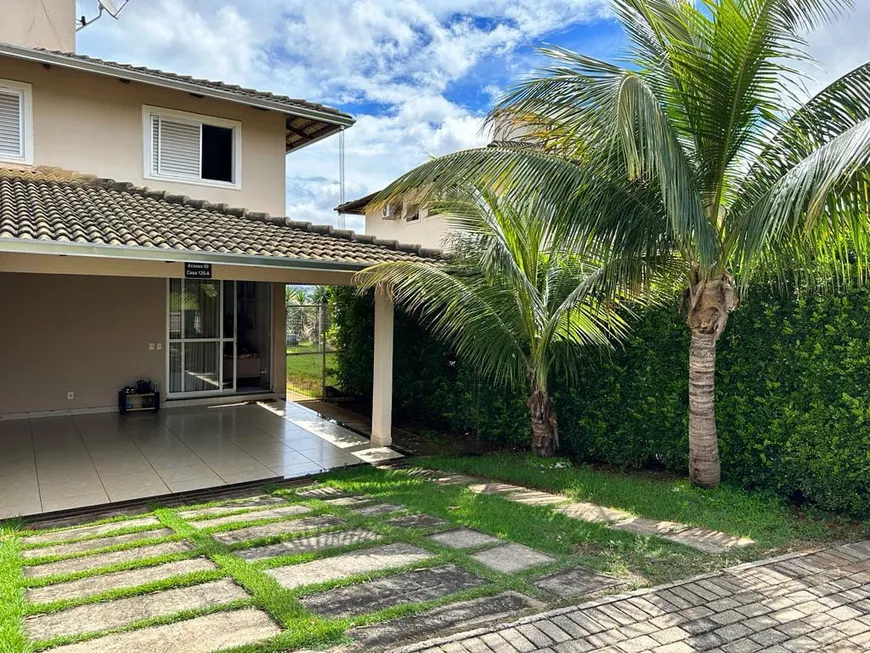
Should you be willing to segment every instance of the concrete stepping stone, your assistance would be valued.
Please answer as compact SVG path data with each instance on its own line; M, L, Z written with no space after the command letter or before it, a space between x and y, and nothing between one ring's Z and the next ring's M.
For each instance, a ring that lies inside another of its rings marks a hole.
M363 583L335 589L305 597L301 601L307 608L320 615L329 618L352 617L376 612L391 607L436 599L487 584L488 581L452 564L437 567L413 570Z
M354 509L353 512L358 515L363 516L379 516L399 511L404 508L402 506L386 503L383 503Z
M671 534L663 535L664 539L696 549L705 553L716 554L723 553L733 548L741 548L753 544L755 540L699 527L695 527Z
M502 541L497 538L473 529L465 528L460 528L453 530L434 534L429 536L428 539L453 549L470 549Z
M423 528L441 526L448 523L446 520L425 514L410 514L386 520L386 524L392 526L411 528Z
M375 500L373 497L361 496L346 496L336 498L328 499L323 502L329 505L342 507L349 506L357 506L370 503Z
M480 483L482 479L460 474L435 474L427 479L438 485L464 485L468 486L473 484Z
M26 590L26 599L32 603L44 603L73 598L83 598L115 589L138 586L178 576L217 569L216 565L205 558L195 558L195 559L176 561L153 566L89 577Z
M157 653L205 653L257 643L277 635L282 631L271 619L267 613L255 608L247 608L228 612L221 612L161 626L155 626L103 637L51 649L52 653L125 653L138 652Z
M523 491L527 489L520 486L505 483L495 482L486 482L482 483L476 483L468 486L468 490L476 494L482 494L489 495Z
M343 519L330 515L324 515L315 517L268 523L263 525L246 527L234 530L215 533L211 536L216 540L225 544L232 544L265 537L275 536L338 525L344 523Z
M573 598L593 593L604 589L622 584L621 580L581 567L563 569L543 577L534 583L534 586L558 598Z
M540 491L523 489L523 491L509 494L505 498L510 501L530 506L549 506L564 503L570 499L562 495L549 493Z
M574 519L596 523L611 524L631 520L634 516L626 512L586 502L576 502L562 507L556 508L555 511Z
M289 589L311 584L341 579L360 574L390 569L420 562L433 557L431 553L413 545L402 543L396 543L388 545L348 552L340 555L300 564L275 568L265 572L277 580L280 585Z
M163 528L122 535L104 537L65 544L60 544L39 548L21 550L22 559L31 559L57 555L75 554L141 540L155 539L172 535L173 531L167 528Z
M245 522L266 519L275 519L304 514L310 512L312 508L301 505L288 505L283 507L247 512L235 515L222 516L203 520L190 522L190 525L198 529L210 528L238 522Z
M169 615L179 612L204 608L249 598L244 590L228 578L196 585L172 589L99 603L83 605L58 612L27 617L24 624L27 635L33 640L40 640L112 629L145 619Z
M554 562L555 558L520 544L511 543L480 552L471 556L480 563L496 571L503 573L515 573L539 565Z
M629 519L612 524L612 528L629 532L645 536L656 536L663 537L664 535L676 533L687 530L689 527L684 524L668 521L661 521L639 517L630 517Z
M86 571L120 563L137 561L148 558L191 551L191 547L187 543L179 541L172 541L163 543L104 553L57 561L34 566L26 566L23 573L27 577L40 577Z
M330 486L324 486L322 487L315 487L295 492L296 495L303 498L318 499L324 499L344 496L345 493L337 488Z
M381 536L374 532L363 529L352 529L344 531L335 531L307 537L293 539L278 543L245 549L233 553L249 561L260 560L280 556L294 555L348 546L378 540Z
M251 508L259 508L276 505L287 504L286 500L280 497L266 495L246 499L238 500L222 504L221 505L182 511L177 513L180 518L187 519L216 515L220 515L231 512Z
M107 534L118 530L145 526L160 525L159 520L151 515L144 517L112 522L98 525L77 527L54 532L25 536L22 541L26 545L34 543L59 542L88 537Z
M420 640L429 635L447 630L470 629L489 622L516 618L519 612L540 607L540 603L515 592L506 592L499 595L455 603L418 614L405 617L366 627L352 629L348 633L362 650L369 650L397 643L406 640Z

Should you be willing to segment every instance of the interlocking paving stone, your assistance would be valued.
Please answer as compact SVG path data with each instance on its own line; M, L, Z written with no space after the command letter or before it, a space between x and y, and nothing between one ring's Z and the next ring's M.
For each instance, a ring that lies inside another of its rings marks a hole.
M290 589L310 584L340 579L359 574L390 569L419 562L431 558L432 554L418 547L403 543L396 543L388 545L354 551L305 563L275 568L265 572L274 577L283 587Z
M206 653L263 641L280 633L280 629L271 619L268 614L258 609L248 608L227 612L221 612L161 626L155 626L103 637L51 649L53 653Z
M294 555L370 542L381 538L379 534L363 529L352 529L344 531L335 531L302 538L293 539L278 543L236 551L235 554L249 561L259 560L279 556Z
M621 584L618 579L580 567L575 567L561 570L545 576L534 582L534 586L560 598L572 598L595 592L610 587Z
M413 528L423 528L441 526L448 523L446 520L428 515L424 514L411 514L386 520L386 524L393 526Z
M691 528L677 533L661 536L666 539L708 553L722 553L733 548L740 548L755 543L750 539L702 528Z
M99 568L124 562L128 562L170 554L187 552L191 549L190 545L179 541L167 542L128 549L73 558L24 568L24 575L28 577L39 577L77 572Z
M73 554L122 544L135 541L159 538L174 534L171 529L165 528L120 535L104 537L67 544L59 544L40 548L23 550L21 554L24 559L32 559L47 556Z
M236 515L231 515L219 517L198 521L190 522L191 526L201 529L225 525L237 522L245 522L264 519L280 518L304 514L310 512L312 508L302 505L288 505L283 507L247 512Z
M526 597L516 592L506 592L499 595L455 603L418 614L389 621L371 626L353 629L348 633L364 651L413 638L420 638L432 633L459 628L472 628L485 623L515 615L519 612L540 605Z
M363 516L379 516L399 511L403 509L402 506L386 503L380 503L382 504L377 504L354 509L353 512L358 515Z
M286 504L286 500L280 497L266 495L234 501L215 506L182 511L178 513L178 516L184 519L188 519L216 515L221 515L229 512L241 510L248 508L258 508L275 505Z
M348 496L344 497L334 498L325 500L324 502L329 505L344 507L345 506L357 506L366 504L375 500L371 497L363 496Z
M154 525L160 525L159 519L152 516L137 518L91 526L76 527L59 531L23 537L23 544L57 542L106 534L122 529Z
M499 539L479 531L467 528L466 527L430 535L428 539L453 549L465 549L478 547L499 542Z
M480 552L470 557L494 570L503 573L514 573L535 566L555 561L555 558L520 544L511 543Z
M486 580L478 577L454 565L414 570L364 583L338 588L303 598L302 602L307 608L320 615L331 618L357 616L400 605L432 600L486 584Z
M204 558L176 561L153 566L95 576L26 590L26 599L32 603L45 603L63 599L82 598L118 588L133 587L186 574L217 569L215 564Z
M232 544L264 537L275 536L338 525L344 523L343 519L330 515L321 515L321 516L284 521L274 522L257 526L244 527L235 530L219 532L212 535L213 539L226 544Z
M105 602L84 605L53 613L30 616L25 619L25 631L32 640L40 640L112 629L140 620L223 604L250 597L245 591L228 578L196 585L176 588Z

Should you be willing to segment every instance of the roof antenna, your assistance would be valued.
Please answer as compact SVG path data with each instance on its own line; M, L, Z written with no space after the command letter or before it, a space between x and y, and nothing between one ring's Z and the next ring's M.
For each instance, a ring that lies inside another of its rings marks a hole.
M340 194L340 205L345 203L345 127L340 125L339 132L339 172ZM339 229L346 229L346 219L344 213L339 213Z
M117 19L119 14L128 4L129 0L124 0L119 4L112 0L97 0L99 7L99 11L97 15L90 19L83 15L77 20L76 32L80 31L102 17L104 12L110 15L112 18Z

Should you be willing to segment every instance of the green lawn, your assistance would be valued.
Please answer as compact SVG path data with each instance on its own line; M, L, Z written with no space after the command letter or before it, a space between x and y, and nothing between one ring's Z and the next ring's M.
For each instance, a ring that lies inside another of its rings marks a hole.
M388 525L385 517L357 515L351 508L299 497L291 489L270 489L290 501L306 503L311 510L302 517L331 513L345 522L340 525L226 545L212 539L211 533L272 520L245 521L197 530L178 513L191 507L155 508L152 513L173 533L160 541L182 539L192 546L192 551L52 577L25 577L19 551L28 544L17 522L0 523L0 653L26 653L94 637L94 633L30 643L23 634L23 618L30 614L59 611L74 606L228 577L247 590L250 598L198 611L170 615L123 626L123 631L250 604L268 612L285 631L263 644L234 649L235 653L265 653L269 651L324 646L341 643L348 628L424 611L448 603L513 590L534 598L547 599L533 584L537 577L560 568L580 565L619 577L625 582L621 589L666 582L791 549L857 535L862 531L857 525L798 514L771 498L725 486L715 491L696 491L680 480L617 473L574 467L562 459L541 460L522 455L492 455L479 457L437 457L414 459L417 466L461 472L543 489L623 509L648 517L681 521L753 537L758 544L719 555L709 555L660 538L640 536L564 516L545 506L530 506L510 501L501 495L475 494L462 485L440 485L402 469L388 470L364 466L321 475L319 481L352 494L361 494L417 512L441 517L449 523L438 530L466 526L537 549L554 557L554 562L519 573L501 574L480 565L467 551L450 549L427 538L425 530ZM331 556L345 551L373 546L369 541L322 551L284 556L249 562L233 554L242 549L331 530L357 527L378 533L379 543L406 542L428 550L434 556L406 568L420 568L452 563L488 580L488 584L433 601L406 604L354 618L325 618L306 609L299 598L311 593L397 573L404 567L291 589L282 588L266 571L271 568ZM218 566L215 570L179 576L155 583L41 605L29 605L22 597L23 589L128 568L205 555ZM142 542L127 542L110 549L135 548ZM49 562L64 556L47 556L27 562ZM140 526L117 532L137 532L154 526Z
M323 356L319 353L305 353L305 344L301 347L287 348L287 387L291 390L312 397L319 397L321 393ZM335 367L335 353L327 353L326 357L327 377L327 385L335 385L335 378L329 373Z
M649 473L628 473L594 469L590 466L575 466L566 458L541 459L525 454L491 454L483 456L421 458L415 461L418 466L470 474L560 493L572 498L621 509L639 516L681 522L750 537L764 547L784 548L849 536L859 527L834 516L822 514L801 514L777 498L762 492L752 492L724 484L714 490L702 490L691 485L687 479Z

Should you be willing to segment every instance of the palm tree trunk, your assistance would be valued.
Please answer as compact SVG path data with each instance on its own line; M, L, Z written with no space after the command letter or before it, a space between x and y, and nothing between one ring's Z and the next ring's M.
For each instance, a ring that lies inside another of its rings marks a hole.
M695 280L689 291L690 303L687 320L691 333L691 341L689 359L689 473L691 481L697 486L711 488L718 486L721 474L715 413L715 367L717 342L727 322L728 316L738 305L731 277L726 273L721 279Z
M527 402L531 420L532 432L532 449L535 455L541 457L549 457L554 454L558 446L558 428L555 410L552 408L549 396L537 388L532 393Z
M689 359L689 472L691 481L697 486L709 488L716 487L720 481L720 466L715 415L715 398L714 387L716 352L716 335L692 329Z

